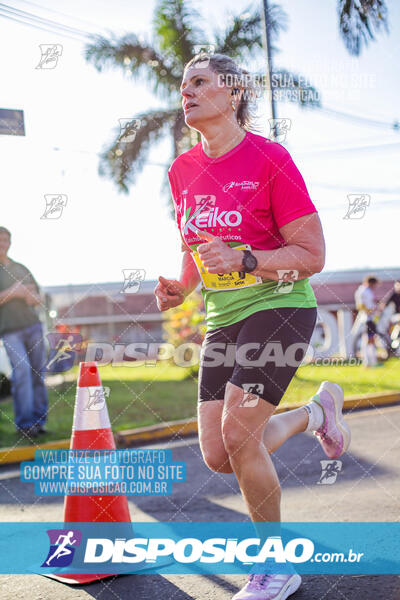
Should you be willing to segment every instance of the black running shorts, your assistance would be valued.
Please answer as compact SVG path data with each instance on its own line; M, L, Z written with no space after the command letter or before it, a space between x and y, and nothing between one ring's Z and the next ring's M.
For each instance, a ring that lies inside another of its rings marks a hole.
M315 326L317 315L317 308L285 308L261 310L236 323L208 331L202 345L199 372L199 402L224 399L225 387L228 381L240 387L249 394L255 394L276 406L278 405L306 352Z

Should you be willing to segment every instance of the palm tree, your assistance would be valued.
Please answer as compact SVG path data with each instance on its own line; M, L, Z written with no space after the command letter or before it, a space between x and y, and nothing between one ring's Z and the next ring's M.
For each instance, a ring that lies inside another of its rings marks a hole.
M161 0L156 7L153 20L153 37L157 43L152 46L132 32L122 38L96 36L95 41L86 47L86 58L99 72L109 66L118 66L137 80L146 80L155 94L168 101L171 107L138 113L122 134L118 132L112 144L101 153L99 173L113 180L121 191L127 192L145 163L150 147L167 133L171 134L173 147L170 162L181 153L189 149L198 139L196 132L191 131L185 124L179 91L184 66L200 48L205 46L204 34L201 28L201 17L188 0ZM246 54L250 58L262 49L261 19L259 10L247 10L242 14L232 16L225 31L214 31L214 39L207 45L215 52L227 54L233 58L239 58ZM274 44L280 32L286 29L287 15L277 4L271 4L269 11L269 33L274 53L278 51ZM290 81L292 86L305 92L316 91L302 83L306 79L296 74L274 70L278 83ZM320 101L312 99L317 94L309 93L306 99L299 98L301 105L318 106ZM164 185L169 185L165 169Z
M205 46L201 15L191 6L190 0L159 0L153 19L153 34L154 44L146 43L142 37L132 33L121 38L97 36L86 48L85 58L100 72L106 68L118 66L135 80L147 82L155 95L168 100L168 108L147 111L137 115L123 132L118 131L112 144L103 151L100 158L99 173L113 180L120 191L127 192L144 165L150 148L168 132L172 138L172 154L169 163L181 153L187 150L199 140L197 133L187 128L184 119L179 91L184 66L199 49ZM386 24L387 11L384 0L338 0L340 29L347 48L353 54L359 54L362 43L374 38L373 31ZM231 16L224 31L215 30L210 44L212 51L225 54L237 59L251 58L259 53L262 47L261 15L259 9L246 9L242 14ZM275 83L274 90L284 89L287 94L289 81L291 88L301 93L286 96L304 107L318 108L320 103L315 89L302 83L307 79L297 74L274 68L272 75ZM267 24L272 56L279 52L275 44L281 32L287 29L287 15L279 5L271 4L268 9ZM167 168L164 174L164 188L168 188Z
M383 28L388 31L387 14L387 8L385 0L339 0L338 4L339 22L340 32L346 47L351 55L359 56L362 48L363 42L367 47L369 40L375 40L374 32L378 32Z

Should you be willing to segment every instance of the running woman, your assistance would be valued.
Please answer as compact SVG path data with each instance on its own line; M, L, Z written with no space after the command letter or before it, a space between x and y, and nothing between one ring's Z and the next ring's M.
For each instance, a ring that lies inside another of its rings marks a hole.
M251 120L247 71L240 69L230 57L220 54L200 55L186 63L180 88L186 124L201 134L201 141L174 161L168 172L183 252L180 280L169 280L161 276L154 291L160 311L179 306L201 281L206 314L207 329L200 356L198 412L199 441L205 463L212 471L235 474L252 522L280 522L280 484L270 455L292 436L301 432L310 431L316 434L328 458L338 458L349 447L350 433L342 414L343 390L335 383L323 382L316 394L306 406L276 416L274 412L303 358L316 322L317 304L307 277L322 270L324 263L324 240L319 218L301 175L284 147L250 131ZM302 578L294 571L276 574L265 567L265 573L252 573L245 587L234 596L235 600L283 600L298 589Z

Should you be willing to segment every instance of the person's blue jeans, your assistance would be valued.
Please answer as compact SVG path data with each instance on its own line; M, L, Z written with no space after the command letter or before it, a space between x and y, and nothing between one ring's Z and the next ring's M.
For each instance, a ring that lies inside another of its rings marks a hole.
M47 418L48 399L42 371L46 360L46 353L44 341L42 324L38 322L31 326L14 332L3 334L3 343L12 367L11 388L14 404L15 425L21 429L27 429L33 426L44 426Z

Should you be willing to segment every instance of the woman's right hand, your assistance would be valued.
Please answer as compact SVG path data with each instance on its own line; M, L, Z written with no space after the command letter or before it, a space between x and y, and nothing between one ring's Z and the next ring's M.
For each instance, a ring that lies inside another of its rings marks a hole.
M182 304L186 296L185 289L183 285L178 280L169 280L159 275L159 282L154 291L157 301L157 305L160 311L164 311Z

